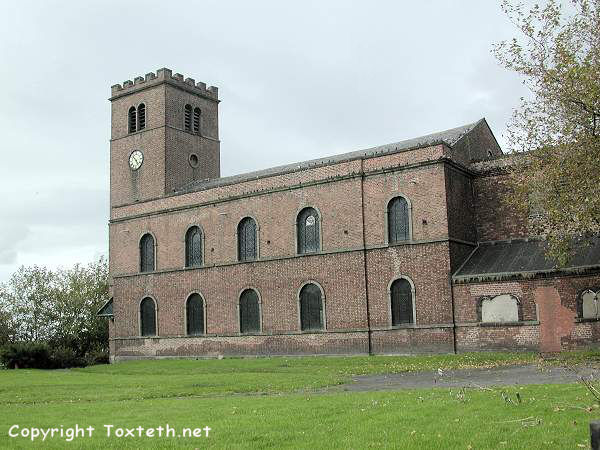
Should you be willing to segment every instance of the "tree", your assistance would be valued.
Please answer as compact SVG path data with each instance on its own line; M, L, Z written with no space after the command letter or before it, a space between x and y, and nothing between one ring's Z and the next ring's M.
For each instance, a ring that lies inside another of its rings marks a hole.
M550 0L542 7L536 5L527 11L522 3L516 4L503 0L502 9L521 32L521 37L495 45L493 51L501 65L524 76L532 95L529 99L521 98L521 106L514 112L508 127L508 139L510 150L515 156L511 174L515 195L510 201L523 212L530 213L534 209L542 213L530 216L534 233L547 237L549 244L549 254L561 265L566 264L579 242L585 242L587 237L600 233L600 0L571 0L568 13L556 0Z

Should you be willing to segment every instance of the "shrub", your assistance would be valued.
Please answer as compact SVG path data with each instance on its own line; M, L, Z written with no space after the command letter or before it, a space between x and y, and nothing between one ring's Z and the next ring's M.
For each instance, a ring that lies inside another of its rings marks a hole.
M27 342L25 343L17 343L5 345L0 351L0 362L6 367L10 369L21 368L33 368L42 369L51 367L50 354L50 349L46 343L34 342Z
M85 359L78 356L72 348L61 346L51 348L50 353L50 364L48 368L61 369L75 367L84 367L86 363Z
M109 364L109 353L107 349L97 348L93 348L86 353L85 358L86 365Z

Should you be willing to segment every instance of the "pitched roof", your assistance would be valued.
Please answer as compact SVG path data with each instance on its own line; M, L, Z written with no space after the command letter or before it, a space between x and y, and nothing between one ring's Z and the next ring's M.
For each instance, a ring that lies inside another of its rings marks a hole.
M113 298L111 297L100 309L97 313L96 315L100 317L113 317Z
M284 165L253 172L221 178L195 181L177 190L177 194L213 188L271 176L286 174L305 169L354 160L395 153L427 147L434 145L445 144L451 148L483 121L485 124L485 119L483 118L475 122L455 128L415 138L384 145L346 153L333 156Z
M578 272L593 269L600 269L600 237L597 236L585 241L579 241L575 243L577 250L567 266L559 269L554 262L546 257L547 241L532 239L523 239L483 243L479 245L466 261L453 276L453 280L457 282L467 282L529 277L545 273L560 272Z

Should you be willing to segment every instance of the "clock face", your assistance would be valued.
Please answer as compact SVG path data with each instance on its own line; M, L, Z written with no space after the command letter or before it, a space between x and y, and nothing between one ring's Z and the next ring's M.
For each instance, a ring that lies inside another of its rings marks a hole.
M136 170L140 168L143 162L143 153L139 150L135 150L130 154L129 161L130 168L135 171Z

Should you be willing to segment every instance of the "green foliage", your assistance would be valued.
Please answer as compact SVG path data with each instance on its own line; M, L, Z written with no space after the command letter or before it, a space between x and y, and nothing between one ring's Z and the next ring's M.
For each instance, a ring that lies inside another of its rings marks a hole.
M519 155L513 168L512 179L516 194L510 201L526 213L532 208L544 212L531 218L533 233L547 237L550 243L550 255L561 265L566 264L576 249L573 242L581 242L580 238L600 232L600 76L600 0L572 0L569 14L565 12L557 0L548 0L544 6L534 5L529 11L522 5L503 0L503 9L520 33L520 38L502 42L494 47L494 54L503 66L522 75L532 94L530 99L521 99L521 106L514 113L508 128L510 150ZM536 205L529 205L533 197Z
M21 343L8 344L0 349L0 362L6 367L10 369L25 369L29 368L44 369L51 368L50 349L46 343L38 342L27 342Z

